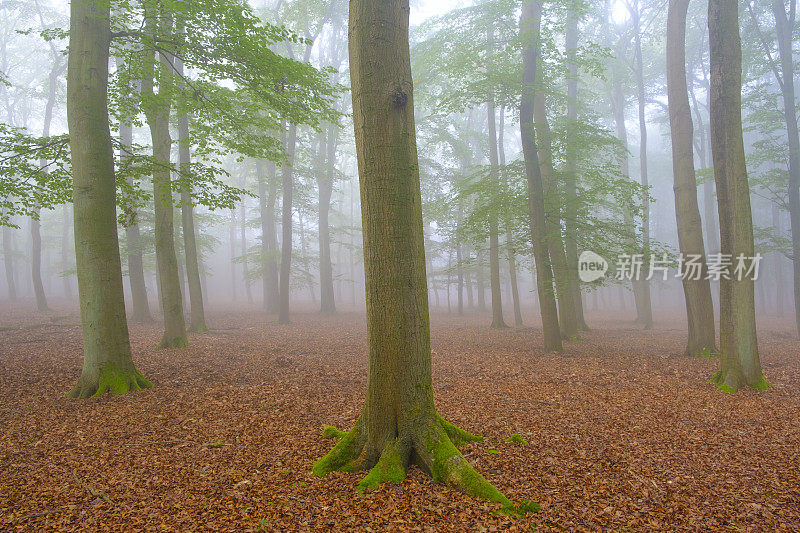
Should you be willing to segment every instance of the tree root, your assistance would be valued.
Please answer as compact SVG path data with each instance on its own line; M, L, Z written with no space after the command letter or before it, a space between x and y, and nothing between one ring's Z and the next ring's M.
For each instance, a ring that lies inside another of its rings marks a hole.
M476 436L442 419L439 415L434 413L426 422L421 422L385 443L382 450L374 450L374 445L370 443L360 417L351 432L343 432L329 426L322 432L325 437L341 437L340 441L326 455L314 463L312 473L321 478L334 471L352 472L368 470L367 474L357 485L358 493L377 488L385 481L398 483L405 479L408 466L413 462L431 476L435 482L443 483L470 496L477 497L502 504L503 513L520 515L538 510L538 506L530 502L523 502L517 506L475 470L456 448L468 442L482 441L482 437Z
M199 324L195 325L191 325L189 329L189 332L196 333L206 333L210 331L210 329L206 324L204 321Z
M153 387L151 383L131 365L129 369L122 369L113 362L107 362L98 371L90 372L84 371L75 387L67 393L68 398L83 399L93 397L98 397L108 392L114 395L124 395L131 391L138 391Z

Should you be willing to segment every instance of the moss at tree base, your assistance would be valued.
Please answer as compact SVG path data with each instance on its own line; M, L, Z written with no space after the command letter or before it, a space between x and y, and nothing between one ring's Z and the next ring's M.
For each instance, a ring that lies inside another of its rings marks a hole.
M335 471L351 472L370 470L357 486L358 493L377 488L385 481L399 483L405 479L409 464L415 463L431 476L435 482L443 483L468 495L502 504L502 513L513 515L521 515L538 510L538 505L531 502L523 502L515 506L511 501L474 469L458 450L455 443L461 444L484 440L447 422L434 413L427 425L421 424L407 434L399 435L385 445L378 455L368 452L367 438L360 418L350 432L342 432L328 425L323 432L325 438L342 438L326 455L315 462L312 469L313 474L319 477L326 477L328 473Z
M121 369L116 363L108 362L103 365L98 372L83 373L76 386L66 394L69 398L82 399L93 397L98 397L108 392L114 395L124 395L131 391L138 391L153 387L151 383L131 365L130 369Z

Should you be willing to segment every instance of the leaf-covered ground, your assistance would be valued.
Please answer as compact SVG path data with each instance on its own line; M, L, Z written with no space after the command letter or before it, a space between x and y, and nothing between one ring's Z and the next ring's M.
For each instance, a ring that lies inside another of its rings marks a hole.
M446 419L487 438L462 450L471 463L510 498L540 501L541 512L521 519L498 515L496 506L433 484L415 468L401 485L386 484L362 498L354 491L360 475L339 473L322 480L309 474L311 463L333 445L321 436L323 426L351 427L364 398L366 367L365 323L362 317L347 314L328 319L314 314L297 315L292 326L280 326L256 312L213 314L211 334L190 336L190 349L157 351L158 326L131 326L131 336L138 368L156 385L154 389L124 397L74 401L63 396L80 374L81 340L76 317L4 311L0 315L0 466L0 531L173 531L398 530L448 531L601 530L800 530L800 344L792 338L788 324L762 323L760 342L765 371L774 388L764 393L721 394L708 384L717 360L682 358L683 329L677 324L643 332L620 320L592 320L595 329L561 355L541 353L539 329L490 330L487 317L433 317L434 385L438 409ZM505 442L514 432L523 436L527 444Z

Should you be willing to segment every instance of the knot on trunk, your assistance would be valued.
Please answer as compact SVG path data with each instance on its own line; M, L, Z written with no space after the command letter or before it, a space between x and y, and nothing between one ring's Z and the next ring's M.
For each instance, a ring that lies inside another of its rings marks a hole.
M408 101L408 97L407 92L403 91L402 87L398 86L395 90L392 95L392 99L393 107L398 110L403 109L406 105Z

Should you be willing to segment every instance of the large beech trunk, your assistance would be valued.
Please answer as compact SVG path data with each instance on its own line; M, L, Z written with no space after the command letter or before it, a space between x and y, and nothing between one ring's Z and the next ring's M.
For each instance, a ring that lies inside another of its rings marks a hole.
M132 361L125 310L121 264L118 245L114 164L107 105L107 92L110 28L110 9L92 1L76 0L71 3L70 30L67 88L67 109L73 177L74 235L84 351L83 369L77 384L67 395L74 398L83 398L111 391L117 394L152 386L136 369Z
M520 106L520 124L522 144L528 184L530 222L535 263L537 291L543 326L544 348L548 351L563 351L553 280L553 275L549 252L550 247L546 226L543 184L536 143L534 124L534 90L539 52L539 37L541 18L541 6L538 2L529 0L524 4L520 26L524 44L523 53L523 81L525 87Z
M354 122L361 191L369 355L367 396L361 415L350 432L343 434L329 428L326 433L343 437L330 453L315 463L313 472L320 476L334 470L371 470L359 484L360 490L377 487L382 481L402 481L409 463L415 463L434 478L467 493L507 504L511 502L476 472L457 450L455 445L476 438L444 421L435 411L431 373L431 353L418 160L416 148L408 36L409 0L350 0L350 60Z
M562 336L568 339L578 338L578 321L575 309L575 297L572 280L561 232L561 215L560 202L558 198L558 186L552 160L552 149L551 132L546 113L546 106L544 94L540 94L535 98L534 107L535 128L545 203L545 225L549 250L557 293L559 320Z
M701 219L697 198L697 185L694 165L693 128L687 85L685 51L686 18L689 0L671 0L669 4L667 27L667 74L669 110L672 144L675 203L680 252L686 257L698 256L705 265L706 258ZM716 347L716 335L710 282L706 279L705 270L699 280L684 275L683 284L688 323L688 339L685 355L697 355L706 350L714 351Z
M710 95L711 138L715 180L717 185L721 252L732 256L735 265L739 255L748 258L754 257L754 240L749 186L745 160L741 115L741 74L742 62L737 3L726 0L709 0L708 16L711 70ZM739 281L731 271L730 279L722 279L720 283L720 369L712 379L723 391L732 392L744 386L762 389L769 387L762 373L757 343L755 314L754 281L751 276L745 276Z

